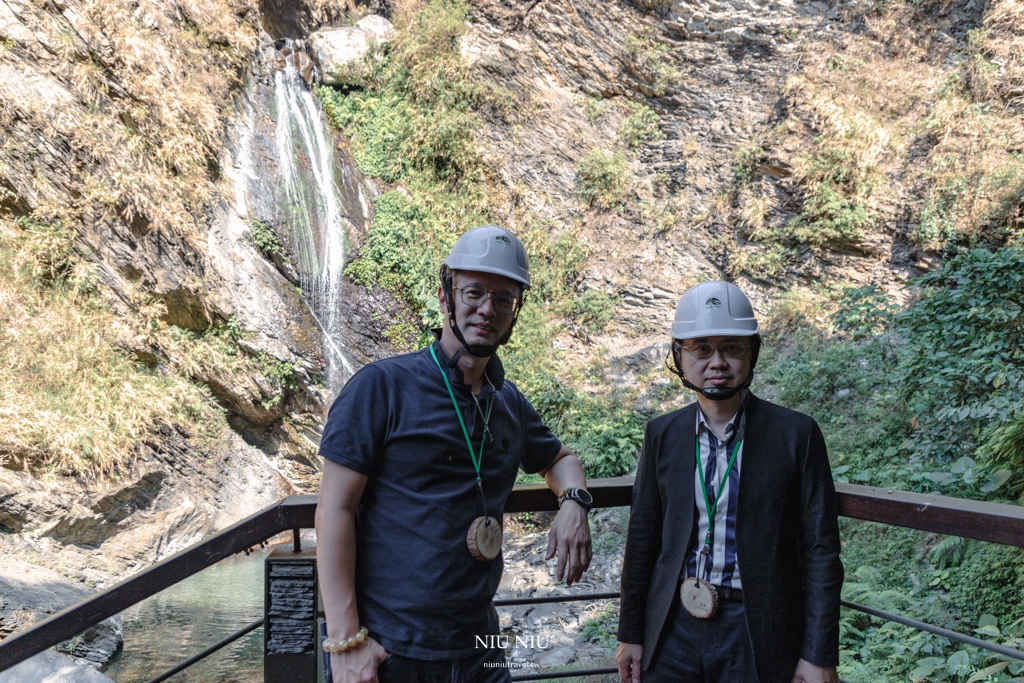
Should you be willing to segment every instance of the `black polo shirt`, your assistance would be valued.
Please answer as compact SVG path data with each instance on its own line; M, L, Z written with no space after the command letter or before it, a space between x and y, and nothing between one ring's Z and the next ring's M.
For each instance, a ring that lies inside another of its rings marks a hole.
M349 380L331 408L319 448L322 456L368 476L357 521L356 593L361 621L386 650L402 656L432 660L462 657L477 653L475 636L499 633L490 604L500 581L504 559L481 562L472 558L466 543L467 530L480 513L475 471L452 401L429 347L416 352L368 364ZM534 409L504 374L500 360L495 356L489 360L479 402L493 401L489 425L493 441L484 445L481 472L487 514L499 519L520 467L531 474L549 466L562 447ZM448 369L448 358L436 342L432 345L450 382L475 450L479 448L484 427L460 368Z

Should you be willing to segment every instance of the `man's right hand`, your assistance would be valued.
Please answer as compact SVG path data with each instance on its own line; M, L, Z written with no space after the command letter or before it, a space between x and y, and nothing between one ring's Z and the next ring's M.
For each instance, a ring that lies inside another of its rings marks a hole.
M362 644L339 653L331 653L332 683L378 683L377 670L381 662L389 655L382 646L372 638L366 638Z
M641 671L641 665L643 653L643 645L620 642L615 657L620 677L623 683L640 683Z

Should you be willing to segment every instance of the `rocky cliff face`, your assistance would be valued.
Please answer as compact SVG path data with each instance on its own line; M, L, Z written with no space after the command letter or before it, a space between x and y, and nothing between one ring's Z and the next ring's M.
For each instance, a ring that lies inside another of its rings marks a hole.
M72 235L61 262L88 273L78 325L98 324L100 352L118 367L130 367L123 391L112 391L113 406L72 409L67 421L94 409L100 431L128 407L144 434L119 452L92 459L86 437L82 459L59 458L47 442L24 432L33 417L24 414L0 427L0 554L50 568L85 591L106 585L296 491L315 488L320 465L314 455L320 423L329 400L320 326L304 302L295 265L253 233L285 219L275 195L282 183L274 145L274 72L281 60L273 37L261 29L261 18L275 31L292 19L260 12L254 4L188 3L172 7L85 2L38 6L13 1L0 8L0 220L11 245L35 245L40 233ZM25 315L4 317L0 347L13 359L19 339L37 334L31 306L22 309L18 291L49 301L61 298L69 278L25 279L38 265L12 258L3 280L3 299ZM82 597L79 592L53 604L32 607L30 596L47 586L21 573L0 577L0 638ZM354 287L343 304L354 324L340 331L339 340L354 367L387 351L371 325L358 326L382 307ZM337 171L353 236L365 230L374 189L356 173L343 174ZM35 420L46 420L52 436L64 420L51 377L20 377L22 393L38 398ZM152 416L132 391L147 381L181 388L197 402ZM47 350L58 365L76 350L55 337ZM87 366L60 376L83 387L95 380ZM325 6L302 15L315 26L339 8ZM90 317L89 310L113 311L116 328ZM5 403L14 407L18 383L4 384Z
M1020 225L1020 164L1016 152L1024 140L1020 114L1019 59L1005 52L1007 41L1020 41L1020 31L1007 32L1006 17L1016 12L1008 2L987 9L976 3L873 6L856 2L770 2L680 0L676 2L477 2L473 22L463 41L463 53L480 74L514 91L527 113L513 130L499 123L487 125L483 143L510 192L506 211L513 224L539 217L556 232L571 232L593 248L578 291L594 289L614 295L620 304L612 324L596 335L569 326L555 344L583 359L607 348L612 366L626 367L625 377L612 369L604 379L617 382L657 363L650 333L662 339L680 293L699 279L724 276L737 279L763 315L779 288L814 289L821 283L877 286L896 302L906 300L905 280L935 266L942 246L933 229L950 162L982 184L1002 187L1001 171L1018 177L1004 193L1012 225ZM595 151L623 156L627 171L611 205L580 198L586 162ZM999 240L1002 207L971 205L976 224L944 214L946 240ZM961 88L972 58L988 63L991 89L972 106ZM636 128L640 106L652 109L658 127ZM1002 141L979 135L971 108L999 135ZM971 58L969 42L985 34L984 53ZM958 196L966 203L987 201L969 192Z

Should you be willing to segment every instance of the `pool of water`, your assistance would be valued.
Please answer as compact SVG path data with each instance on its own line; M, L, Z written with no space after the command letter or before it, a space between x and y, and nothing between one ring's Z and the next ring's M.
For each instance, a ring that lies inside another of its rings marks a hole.
M124 635L124 649L103 673L117 683L144 683L262 617L263 609L264 561L269 549L256 552L249 556L235 555L220 562L121 613ZM261 627L171 678L172 683L263 683L263 631Z

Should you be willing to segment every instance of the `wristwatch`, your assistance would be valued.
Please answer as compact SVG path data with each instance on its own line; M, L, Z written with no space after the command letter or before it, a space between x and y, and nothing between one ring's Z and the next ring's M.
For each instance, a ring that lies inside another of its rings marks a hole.
M558 496L559 508L566 499L574 501L582 507L585 511L589 512L593 505L593 499L591 495L586 489L574 487L566 489Z

